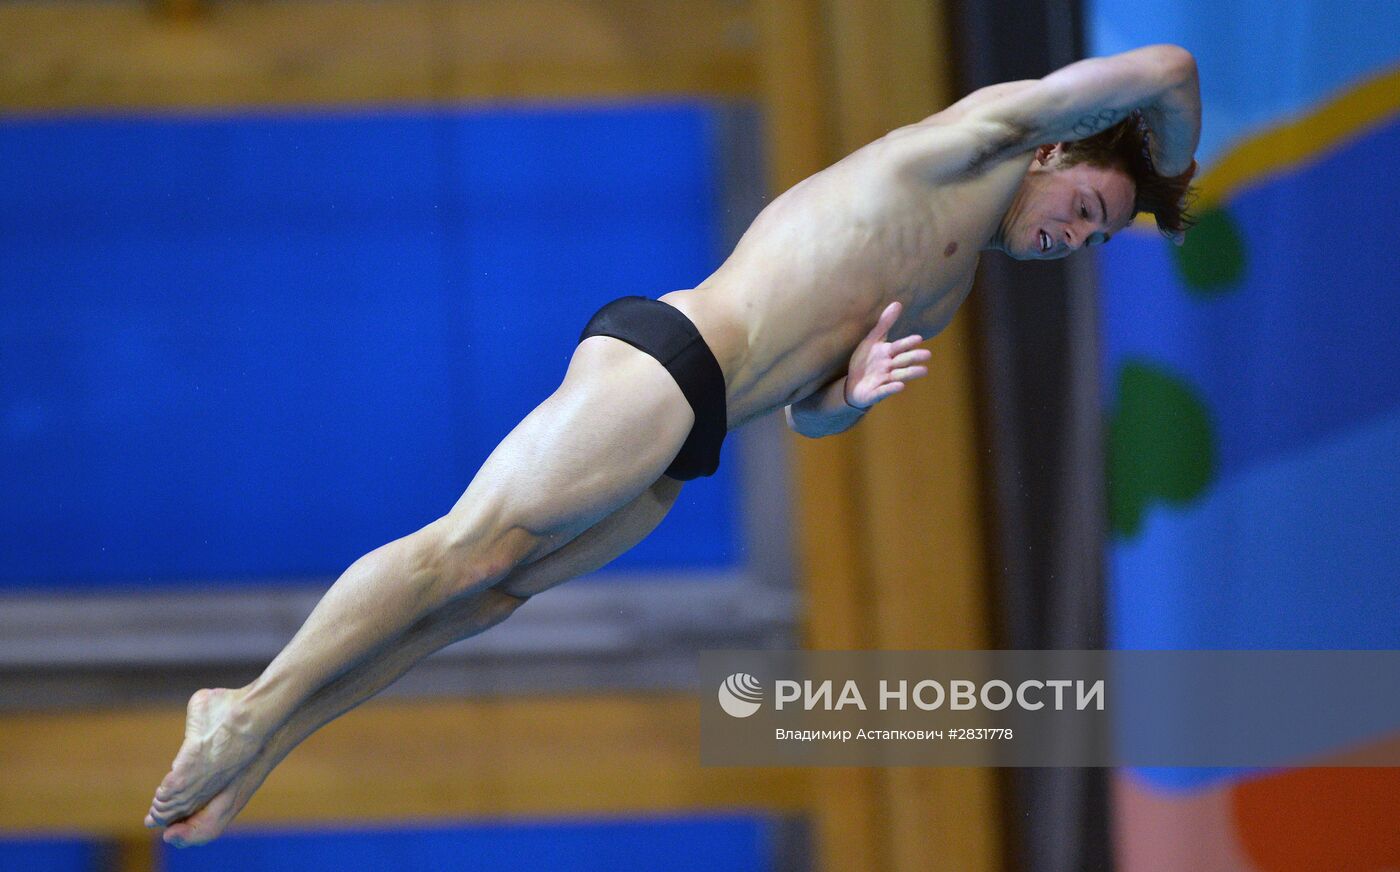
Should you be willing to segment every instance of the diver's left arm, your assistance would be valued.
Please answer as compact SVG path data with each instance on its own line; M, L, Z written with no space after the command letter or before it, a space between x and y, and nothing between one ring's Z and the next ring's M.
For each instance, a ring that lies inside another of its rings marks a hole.
M918 335L910 335L890 342L887 338L902 309L902 303L892 302L886 307L875 326L857 346L851 358L847 374L786 408L786 417L790 428L801 435L816 438L845 431L856 424L867 410L880 401L903 390L906 382L926 375L931 352L917 347L924 339Z
M788 425L795 433L810 438L818 438L843 432L858 423L867 410L853 406L845 398L846 377L842 376L806 397L786 407L785 412Z

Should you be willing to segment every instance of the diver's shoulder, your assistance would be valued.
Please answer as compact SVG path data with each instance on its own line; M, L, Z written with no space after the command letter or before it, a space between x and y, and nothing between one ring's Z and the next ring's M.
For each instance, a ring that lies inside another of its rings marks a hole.
M955 106L913 124L893 130L865 148L867 161L874 172L904 184L927 187L964 183L989 175L995 176L1003 167L1016 166L1023 170L1034 155L1034 148L1024 146L998 126L988 124L978 116Z

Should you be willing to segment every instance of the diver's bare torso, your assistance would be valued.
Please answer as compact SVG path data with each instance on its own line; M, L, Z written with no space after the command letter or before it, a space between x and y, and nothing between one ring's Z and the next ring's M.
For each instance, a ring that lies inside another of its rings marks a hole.
M844 374L851 352L890 302L901 301L904 310L893 334L933 336L946 327L970 290L980 251L993 235L1032 158L1032 152L1004 157L969 172L968 164L977 147L946 113L888 134L791 188L763 209L724 264L694 290L673 292L661 298L685 312L703 333L726 373L731 428L798 400ZM917 174L900 164L901 138L918 135L926 140L941 124L946 130L949 157L944 168L931 171L926 160Z

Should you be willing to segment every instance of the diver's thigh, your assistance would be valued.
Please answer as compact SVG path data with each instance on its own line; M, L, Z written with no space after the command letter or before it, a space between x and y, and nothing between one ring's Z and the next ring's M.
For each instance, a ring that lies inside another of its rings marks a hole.
M520 422L489 456L452 512L470 515L486 511L497 515L500 523L521 528L548 541L544 551L552 550L634 499L660 477L683 445L693 422L693 411L672 376L656 359L619 340L598 335L579 343L561 386Z

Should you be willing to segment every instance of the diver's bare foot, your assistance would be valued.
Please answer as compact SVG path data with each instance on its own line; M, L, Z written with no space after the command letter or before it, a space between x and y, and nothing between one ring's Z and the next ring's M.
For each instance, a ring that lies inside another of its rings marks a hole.
M242 703L244 692L240 690L207 689L195 692L188 705L185 738L170 770L157 789L146 822L149 827L167 826L191 815L219 794L258 755L266 736Z
M162 837L165 842L179 848L203 845L219 836L242 809L265 779L271 768L261 762L261 757L258 761L248 766L206 804L188 817L168 825Z

